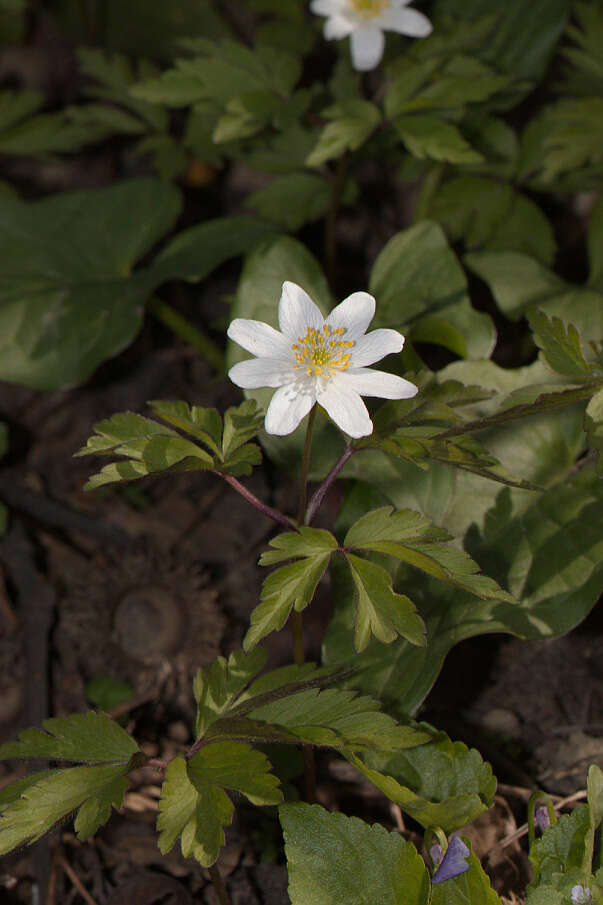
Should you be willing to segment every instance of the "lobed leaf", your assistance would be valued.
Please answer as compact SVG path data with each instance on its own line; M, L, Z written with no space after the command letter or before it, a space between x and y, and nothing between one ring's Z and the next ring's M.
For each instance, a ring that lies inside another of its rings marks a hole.
M205 868L214 863L224 842L223 827L230 824L235 809L225 789L241 792L255 805L279 804L282 800L278 778L270 773L270 764L266 756L245 744L229 741L207 745L188 761L181 757L175 758L168 766L160 800L157 827L160 832L159 847L163 854L169 851L180 836L182 852L185 857L193 857Z
M440 826L446 833L454 831L475 819L493 804L497 783L490 766L475 749L470 749L461 742L453 742L441 731L431 738L427 743L411 749L401 750L388 754L377 751L362 753L361 762L369 769L385 776L385 780L380 780L376 783L380 788L393 790L398 804L425 827ZM397 785L390 783L388 779L393 779Z
M500 588L496 582L487 576L479 574L479 567L468 554L451 546L428 538L424 541L417 531L414 536L404 532L404 525L409 517L407 513L394 513L392 507L384 507L364 517L349 530L344 544L357 549L387 554L409 564L443 581L454 584L484 599L497 599L511 603L515 602L513 596ZM374 537L365 528L373 522L380 528ZM423 534L427 532L428 520L424 518L420 523ZM353 556L354 569L358 570L358 562L366 563ZM366 573L366 566L361 567ZM378 568L371 564L373 569Z
M192 435L209 447L212 453L219 455L221 451L222 435L222 419L217 409L192 406L183 401L171 402L167 401L157 400L148 402L154 413L164 421L184 432Z
M565 325L559 318L554 316L550 319L541 310L535 309L528 314L529 323L533 331L534 339L547 363L555 372L577 379L589 379L593 368L585 361L582 351L580 337L575 327L571 324Z
M0 746L0 759L19 758L42 758L56 760L64 760L94 764L118 764L127 765L139 750L137 743L119 725L104 714L91 711L83 714L74 714L67 717L46 719L43 723L44 731L37 729L27 729L19 733L17 741L8 742Z
M379 710L379 702L371 698L357 695L355 691L332 688L322 689L308 688L248 711L251 719L289 730L300 739L313 745L355 749L374 748L393 750L421 745L431 737L424 730L407 725L399 725L386 714Z
M354 151L366 142L379 124L381 117L379 109L373 104L367 101L359 99L347 99L322 111L322 116L330 121L323 129L314 148L305 161L309 167L317 167L334 158L340 157L345 151Z
M443 161L455 164L475 164L483 161L482 155L472 147L454 124L434 116L420 115L407 115L396 119L393 124L400 137L412 155L420 159L428 158L439 161Z
M248 654L240 649L233 651L228 658L218 657L207 667L198 671L193 682L193 691L197 703L196 734L199 738L204 735L209 725L222 715L229 711L239 696L265 665L267 656L263 648L258 647Z
M263 553L258 564L264 566L271 565L288 559L318 556L334 552L338 547L337 541L330 531L322 529L317 529L306 526L300 526L296 532L286 532L272 538L268 544L274 549Z
M412 644L422 646L426 645L425 634L425 626L414 605L409 598L394 591L389 573L381 566L351 554L346 554L346 559L350 568L356 591L356 609L354 646L359 652L365 649L372 634L380 641L389 644L399 635L405 638Z
M19 781L19 796L3 807L0 817L0 853L4 854L21 845L36 841L62 819L77 811L75 826L78 837L83 841L89 838L108 820L112 807L120 807L129 781L127 775L128 765L119 764L108 766L76 767L64 770L47 771L35 776L32 782Z
M272 631L282 629L292 609L302 610L312 601L317 586L328 566L330 559L330 552L298 560L275 570L263 581L261 602L252 612L250 620L251 624L246 634L243 644L245 650L250 650L264 637Z

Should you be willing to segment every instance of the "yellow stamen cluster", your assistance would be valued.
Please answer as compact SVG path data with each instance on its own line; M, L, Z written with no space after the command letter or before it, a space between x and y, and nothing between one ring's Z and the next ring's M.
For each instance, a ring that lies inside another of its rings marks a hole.
M319 376L327 379L333 376L336 372L344 370L349 366L350 358L350 353L344 350L350 349L356 344L352 341L345 341L341 339L346 329L342 327L332 330L325 324L322 331L309 327L304 337L298 337L298 342L292 345L296 360L295 369L304 369L307 376Z
M358 16L365 19L369 19L379 15L390 6L390 0L350 0L351 6L354 13Z

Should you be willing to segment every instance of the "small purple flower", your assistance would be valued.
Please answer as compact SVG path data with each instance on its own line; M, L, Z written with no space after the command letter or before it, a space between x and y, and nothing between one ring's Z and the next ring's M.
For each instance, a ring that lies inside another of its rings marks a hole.
M535 808L534 818L536 825L540 830L542 832L551 826L551 821L547 806L541 805Z
M470 850L459 837L452 836L447 849L442 859L442 851L441 846L437 845L432 846L430 850L430 854L437 868L432 878L432 884L439 883L457 876L469 870L469 865L466 860L470 854Z
M589 905L592 901L592 890L588 887L584 887L581 885L575 885L571 891L571 899L572 905Z

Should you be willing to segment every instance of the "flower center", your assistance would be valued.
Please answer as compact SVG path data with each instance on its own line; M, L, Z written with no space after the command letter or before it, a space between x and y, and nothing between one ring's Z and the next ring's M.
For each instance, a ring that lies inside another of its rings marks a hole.
M298 337L298 342L292 345L296 360L295 369L305 369L307 377L318 376L328 379L339 371L343 371L349 366L350 354L346 349L350 349L356 344L352 341L345 341L341 339L346 329L342 327L332 330L325 324L321 331L309 326L304 337Z
M390 4L390 0L350 0L352 11L359 17L363 19L369 19L380 15L384 10L388 8Z

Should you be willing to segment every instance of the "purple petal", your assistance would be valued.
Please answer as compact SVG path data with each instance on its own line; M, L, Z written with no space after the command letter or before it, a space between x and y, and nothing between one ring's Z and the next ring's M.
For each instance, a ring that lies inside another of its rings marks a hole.
M534 818L537 826L541 832L550 827L551 824L549 812L546 806L541 805L535 808Z
M470 850L459 837L453 836L450 840L448 847L441 862L432 878L432 884L443 882L446 880L451 879L469 870L469 865L466 860L470 854Z

